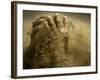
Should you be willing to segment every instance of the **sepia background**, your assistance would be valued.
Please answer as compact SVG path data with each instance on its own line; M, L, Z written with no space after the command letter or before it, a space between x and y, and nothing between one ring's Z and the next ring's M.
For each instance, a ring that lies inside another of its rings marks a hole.
M23 36L23 40L24 52L30 44L30 38L32 27L32 23L33 21L36 17L46 15L44 16L55 15L53 14L58 13L68 17L74 26L74 28L72 32L73 33L70 33L69 43L68 47L69 45L69 50L72 55L75 62L72 63L74 67L75 66L84 66L88 65L89 66L91 62L90 59L91 54L90 53L90 27L91 29L90 25L91 26L90 24L91 20L90 22L91 15L86 13L77 13L61 12L50 12L36 11L32 11L24 10L23 13L23 32L24 30Z

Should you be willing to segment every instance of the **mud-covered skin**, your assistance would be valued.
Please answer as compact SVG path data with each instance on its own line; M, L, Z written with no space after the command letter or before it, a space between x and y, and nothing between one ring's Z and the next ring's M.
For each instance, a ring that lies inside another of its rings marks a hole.
M76 63L73 58L73 53L67 49L69 48L68 44L69 46L69 36L70 38L69 33L70 31L72 26L71 23L66 16L62 16L62 15L57 14L53 16L42 16L35 19L35 21L33 21L33 26L32 26L33 28L31 36L31 42L29 47L25 53L24 56L24 61L23 59L24 63L24 69L35 68L43 68L60 67L74 66L81 65L85 65L84 63L87 61L83 60L83 62L78 64L76 60Z

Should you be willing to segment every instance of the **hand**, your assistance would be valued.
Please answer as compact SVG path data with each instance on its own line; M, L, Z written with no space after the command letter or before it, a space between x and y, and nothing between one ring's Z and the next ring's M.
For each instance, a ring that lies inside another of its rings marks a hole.
M68 18L66 16L62 16L57 14L53 16L45 16L37 18L33 23L33 29L31 37L31 45L33 50L34 48L35 52L35 53L33 61L36 61L37 57L38 57L38 65L42 65L42 67L44 66L48 67L47 66L53 67L54 65L54 67L59 66L68 66L68 61L69 61L66 56L67 53L66 53L68 46L68 34L70 25L69 27L68 24ZM37 64L33 64L36 65L37 65ZM40 53L42 54L39 54Z
M67 24L67 17L58 15L57 14L54 16L52 17L54 18L50 17L48 19L48 24L44 24L49 28L49 30L52 32L49 34L52 40L50 40L52 41L48 43L51 43L49 45L49 49L51 49L51 53L52 55L51 56L53 57L51 57L53 61L52 60L52 64L51 62L52 66L56 67L54 66L68 66L68 61L69 61L66 56L66 54L67 54L65 50L68 48L68 28L69 26Z

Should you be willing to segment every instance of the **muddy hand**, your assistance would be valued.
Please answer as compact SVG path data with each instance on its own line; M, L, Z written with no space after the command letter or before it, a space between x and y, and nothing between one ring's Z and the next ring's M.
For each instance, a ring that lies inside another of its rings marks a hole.
M53 16L48 16L37 18L36 21L34 21L33 25L33 29L31 37L31 43L33 47L34 45L35 51L37 54L38 52L38 51L45 55L46 54L50 54L49 58L48 59L52 62L46 62L51 64L49 65L52 66L66 66L68 65L66 56L66 52L65 51L68 45L68 29L69 25L68 27L67 17L59 15L60 14L57 14ZM38 55L36 54L34 59L34 61L37 56L38 58ZM46 60L45 58L44 62ZM43 60L42 57L41 59Z

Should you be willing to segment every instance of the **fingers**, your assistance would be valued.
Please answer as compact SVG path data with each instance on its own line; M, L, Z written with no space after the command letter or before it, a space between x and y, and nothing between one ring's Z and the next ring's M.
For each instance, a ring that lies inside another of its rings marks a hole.
M37 20L33 22L32 28L33 26L33 28L39 25L45 21L45 19L39 19L37 22Z
M67 26L68 21L68 17L66 16L63 17L64 26Z
M73 31L71 30L75 27L74 26L70 20L69 20L67 16L64 16L64 20L65 32L69 33Z
M34 28L42 24L46 21L48 22L48 26L47 23L44 25L47 25L45 26L51 28L52 31L57 30L57 28L61 29L59 28L63 27L63 19L60 15L56 14L56 15L51 17L50 15L49 17L45 16L37 17L33 22L33 28Z
M67 33L68 33L70 25L69 27L68 24L68 17L66 16L63 17L64 27L64 32Z
M51 16L47 17L49 16L45 16L37 17L33 22L33 27L36 28L34 27L39 26L45 22L47 22L43 25L45 25L45 28L50 29L52 31L54 31L58 29L61 33L62 32L68 33L70 28L70 23L67 16L63 16L56 13L54 16Z
M42 24L44 24L44 30L49 31L50 33L51 29L50 26L49 26L47 21L46 21Z
M48 17L46 16L42 16L38 17L34 20L32 24L33 24L32 27L35 27L39 25L45 21L46 21Z
M52 17L50 15L47 20L48 20L48 24L50 27L52 31L56 30L56 25Z
M54 15L56 23L58 29L63 28L64 27L63 22L63 17L60 15L56 13L55 17Z

